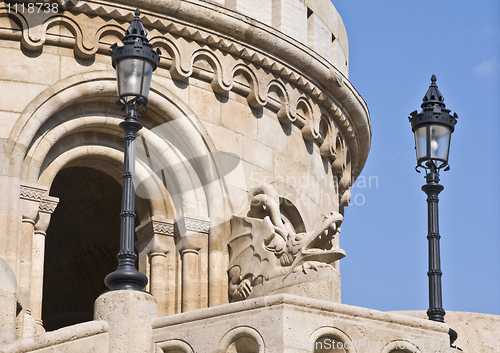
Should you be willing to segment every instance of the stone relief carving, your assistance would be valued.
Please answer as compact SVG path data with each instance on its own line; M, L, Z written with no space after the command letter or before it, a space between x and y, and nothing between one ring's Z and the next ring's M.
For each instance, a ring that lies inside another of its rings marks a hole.
M337 246L336 239L343 216L335 212L323 217L323 221L320 227L309 232L295 233L291 225L285 222L281 218L279 199L273 187L264 185L254 189L250 192L251 200L247 217L233 216L231 220L231 236L228 244L230 257L228 270L229 278L229 296L232 301L244 300L250 296L253 287L266 281L280 277L284 279L292 273L302 272L306 274L310 271L316 271L320 268L332 267L332 263L344 257L346 252Z

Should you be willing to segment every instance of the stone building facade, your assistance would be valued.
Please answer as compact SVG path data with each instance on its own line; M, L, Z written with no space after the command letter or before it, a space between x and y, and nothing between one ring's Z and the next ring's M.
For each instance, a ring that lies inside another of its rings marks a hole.
M0 352L363 352L450 352L447 325L418 318L341 305L338 261L345 256L339 240L343 211L350 198L350 187L362 170L370 149L371 129L367 105L348 80L349 62L347 37L342 20L329 0L161 0L139 1L72 0L43 2L41 6L29 1L0 2L0 86L4 97L0 109L0 308L4 314L0 319ZM138 7L151 44L162 52L151 86L147 111L141 112L136 167L136 245L138 269L150 280L144 291L107 291L102 279L116 267L123 160L123 132L118 127L123 115L116 103L116 75L109 56L110 45L120 42Z

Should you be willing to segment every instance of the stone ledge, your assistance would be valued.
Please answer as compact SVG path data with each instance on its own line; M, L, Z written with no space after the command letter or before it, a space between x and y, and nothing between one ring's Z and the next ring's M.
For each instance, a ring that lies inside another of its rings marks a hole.
M54 331L45 333L38 336L24 338L13 342L0 345L0 351L4 353L27 352L38 350L57 345L107 333L109 329L108 324L104 321L91 321L67 327Z
M357 353L391 352L400 347L404 352L435 353L450 353L449 345L448 326L444 324L367 309L286 294L272 296L239 302L161 318L153 319L153 337L158 347L183 341L189 347L188 351L213 353L230 351L240 345L248 347L241 351L252 353L257 352L278 353L302 352L312 353L316 344L327 339L345 347L344 352Z
M438 332L448 334L449 327L445 324L400 314L383 312L381 311L316 299L307 298L289 294L278 294L270 296L253 299L202 309L196 311L167 316L154 319L152 324L154 329L195 321L231 314L244 312L262 308L284 305L289 305L304 308L367 319L374 321L385 322L393 324Z

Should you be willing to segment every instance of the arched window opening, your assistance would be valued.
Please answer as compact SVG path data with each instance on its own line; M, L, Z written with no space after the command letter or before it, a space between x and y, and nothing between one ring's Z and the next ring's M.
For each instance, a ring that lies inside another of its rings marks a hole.
M336 338L332 336L323 336L318 338L315 343L313 353L346 353L345 345L343 341Z
M236 339L236 340L231 343L226 352L229 353L259 353L260 351L258 343L251 337L243 336Z
M116 258L119 248L121 196L121 185L105 173L91 168L81 167L71 167L60 171L54 180L49 193L60 198L58 206L52 216L50 225L47 231L45 250L42 314L45 330L50 331L78 323L92 320L94 302L100 294L107 289L104 283L105 276L117 268Z

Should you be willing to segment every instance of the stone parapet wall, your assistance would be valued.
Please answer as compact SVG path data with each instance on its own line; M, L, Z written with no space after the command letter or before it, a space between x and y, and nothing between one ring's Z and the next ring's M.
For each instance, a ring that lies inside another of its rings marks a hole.
M468 312L446 311L445 320L446 324L458 333L458 338L454 344L464 352L471 353L482 353L489 352L493 353L500 352L500 315L496 315ZM400 311L394 313L413 317L421 319L427 319L426 311Z
M448 325L400 315L284 294L281 294L182 314L155 319L153 323L153 334L156 345L165 351L176 348L183 352L228 352L241 351L247 353L304 352L393 353L399 352L424 353L444 353L453 351L449 346ZM330 348L333 343L335 348Z
M108 334L109 327L106 321L93 321L86 323L80 324L65 328L36 337L29 337L12 342L0 345L0 352L5 353L27 353L31 352L42 353L67 353L78 352L109 353Z

